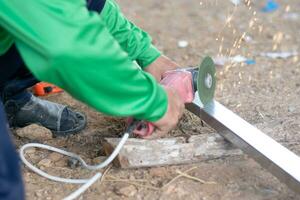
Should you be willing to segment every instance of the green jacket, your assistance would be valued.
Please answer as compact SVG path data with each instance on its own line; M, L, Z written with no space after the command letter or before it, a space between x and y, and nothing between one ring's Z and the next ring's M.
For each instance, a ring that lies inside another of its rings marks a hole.
M73 96L105 114L117 116L132 116L138 119L144 119L150 121L156 121L163 116L167 108L167 96L164 90L155 80L152 76L141 69L152 63L161 53L152 45L150 36L130 22L124 17L113 0L107 0L101 14L87 11L85 0L28 0L24 1L16 0L0 0L0 55L4 54L14 42L25 63L32 73L40 80L55 84L67 91Z

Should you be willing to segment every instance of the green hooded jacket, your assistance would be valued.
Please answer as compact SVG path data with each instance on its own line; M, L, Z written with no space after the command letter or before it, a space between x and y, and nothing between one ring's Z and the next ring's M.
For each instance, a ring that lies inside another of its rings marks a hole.
M151 75L141 69L146 67L160 56L160 52L152 45L150 36L125 18L116 3L112 0L107 0L101 13L87 11L85 0L28 0L24 1L16 0L0 0L0 55L4 54L14 43L29 70L40 80L52 83L62 88L76 98L96 109L106 114L116 116L129 116L150 121L155 121L161 118L167 110L167 94Z

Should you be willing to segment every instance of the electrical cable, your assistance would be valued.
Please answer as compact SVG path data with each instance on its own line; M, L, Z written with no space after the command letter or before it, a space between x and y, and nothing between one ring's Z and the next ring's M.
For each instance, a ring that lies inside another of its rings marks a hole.
M47 145L36 143L30 143L26 144L20 148L20 157L24 164L30 169L41 176L54 181L65 183L80 184L85 184L65 198L63 199L66 200L72 200L76 198L86 190L102 176L103 175L99 172L89 179L73 179L63 178L56 176L50 175L39 169L26 160L25 156L24 155L24 151L28 148L36 147L38 148L47 149L47 150L56 152L67 156L77 160L81 163L83 168L90 170L98 170L103 168L107 166L114 160L129 137L130 133L126 132L121 139L121 140L110 156L103 162L97 165L88 165L79 155Z

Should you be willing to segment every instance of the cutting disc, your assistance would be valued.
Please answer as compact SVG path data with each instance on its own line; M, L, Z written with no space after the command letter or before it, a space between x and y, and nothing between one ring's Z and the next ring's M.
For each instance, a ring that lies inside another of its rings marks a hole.
M208 103L213 100L214 96L215 89L216 85L216 72L215 65L213 61L210 57L205 57L200 66L199 67L199 71L197 83L198 92L201 103L205 106Z

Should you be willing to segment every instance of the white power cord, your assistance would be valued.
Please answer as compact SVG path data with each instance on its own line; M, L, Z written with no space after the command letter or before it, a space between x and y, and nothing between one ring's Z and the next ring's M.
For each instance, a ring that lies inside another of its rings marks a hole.
M20 156L21 159L26 166L33 171L41 176L42 176L48 179L59 182L77 184L83 184L81 187L64 199L65 200L72 200L76 198L82 193L85 191L103 175L99 172L89 179L71 179L63 178L51 175L48 174L34 166L29 162L25 159L24 153L25 149L29 148L34 147L45 149L59 153L75 159L79 161L82 165L82 167L91 170L98 170L103 168L107 166L114 160L129 137L129 133L125 133L121 139L121 140L115 149L109 157L103 162L97 165L88 165L79 155L56 148L51 146L37 143L29 143L21 147L19 152Z

